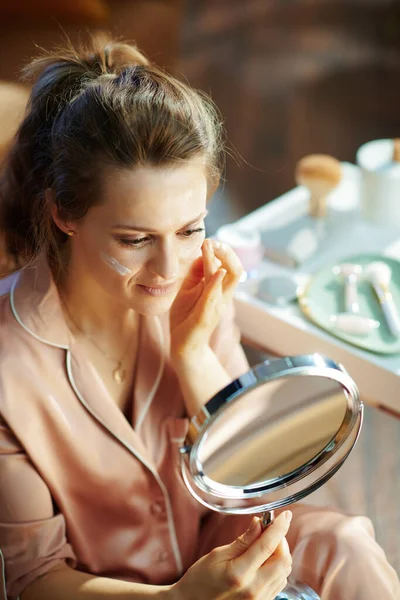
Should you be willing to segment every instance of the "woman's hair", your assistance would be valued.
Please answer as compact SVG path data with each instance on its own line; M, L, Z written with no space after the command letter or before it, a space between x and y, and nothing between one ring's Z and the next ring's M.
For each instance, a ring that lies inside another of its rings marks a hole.
M60 218L71 222L83 217L91 206L102 201L102 176L106 167L133 168L138 165L169 166L198 157L204 161L211 186L217 185L223 162L223 129L220 116L210 98L150 63L135 46L103 39L91 39L90 47L77 50L73 48L47 53L31 62L24 70L25 79L34 81L26 114L2 169L0 181L0 221L7 253L19 267L45 249L50 260L59 264L61 250L69 238L53 222L51 208L45 197L45 189L51 188Z

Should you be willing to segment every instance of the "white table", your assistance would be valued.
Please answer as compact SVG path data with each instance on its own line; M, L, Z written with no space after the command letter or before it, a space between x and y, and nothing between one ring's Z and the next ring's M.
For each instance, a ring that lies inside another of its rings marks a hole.
M274 306L266 303L246 291L246 284L242 284L235 295L237 322L245 340L275 354L285 356L318 352L342 363L358 385L362 397L365 402L400 413L400 355L384 356L365 351L340 340L316 326L305 317L296 303L283 307ZM281 274L293 271L299 281L306 279L314 272L328 263L352 254L377 252L400 259L400 231L387 228L379 228L362 220L359 216L359 169L353 165L343 163L344 174L343 181L331 197L332 214L347 226L347 234L344 230L332 245L300 268L290 268L266 260L261 267L261 275ZM307 214L308 194L306 189L298 187L238 221L233 224L265 231L284 225ZM347 206L352 206L352 210L347 213L340 211Z

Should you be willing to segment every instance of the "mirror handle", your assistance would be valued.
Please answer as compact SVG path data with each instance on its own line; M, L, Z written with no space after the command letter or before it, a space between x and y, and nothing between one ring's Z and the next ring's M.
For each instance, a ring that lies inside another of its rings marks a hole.
M275 517L274 512L274 510L269 510L271 511L266 511L262 513L261 519L262 529L264 530L270 525L274 522Z

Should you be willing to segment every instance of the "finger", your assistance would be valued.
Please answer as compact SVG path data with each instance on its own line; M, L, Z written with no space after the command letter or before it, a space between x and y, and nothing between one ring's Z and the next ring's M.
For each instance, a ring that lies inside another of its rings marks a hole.
M218 312L223 308L223 293L222 284L223 280L226 275L226 270L221 268L215 273L211 277L205 286L202 294L195 309L194 319L198 325L214 323L218 316Z
M202 255L199 255L193 262L190 268L189 273L193 276L200 279L204 277L204 260Z
M214 247L214 253L217 259L221 260L222 267L226 269L227 275L224 279L224 294L226 299L229 300L231 296L233 296L234 291L243 273L243 268L239 258L232 248L226 244L220 244Z
M265 566L260 568L255 575L252 581L252 587L258 591L258 595L256 597L261 599L268 598L274 599L287 585L287 580L291 570L291 567L287 564L283 558L279 559L274 554L268 561Z
M275 520L249 548L240 556L235 560L243 570L257 570L273 555L282 539L286 536L289 527L292 514L290 511L285 511L278 516Z
M291 556L276 557L275 555L269 559L265 565L258 570L257 574L257 578L267 584L273 581L275 581L280 588L277 593L281 592L285 586L292 570L292 563Z
M254 517L251 522L248 529L244 534L240 536L230 544L225 547L226 551L226 560L230 560L239 556L245 552L250 545L261 535L262 531L261 521L258 517Z
M288 584L288 577L280 576L272 582L272 584L267 586L267 591L271 593L270 598L275 600L284 591ZM261 600L265 600L265 594L259 598ZM284 593L284 598L288 597Z
M279 544L275 552L272 557L279 559L277 564L281 566L282 570L284 571L283 575L287 578L292 570L292 558L289 545L285 536ZM268 564L268 560L262 565L264 566Z
M186 290L188 288L193 288L191 287L202 280L204 276L204 261L202 255L194 260L190 267L188 272L183 281L181 288L182 290Z
M281 540L281 541L276 550L274 555L277 556L291 556L289 545L287 541L286 537Z
M203 241L202 249L204 265L204 276L207 282L218 269L215 258L214 251L213 243L209 238Z

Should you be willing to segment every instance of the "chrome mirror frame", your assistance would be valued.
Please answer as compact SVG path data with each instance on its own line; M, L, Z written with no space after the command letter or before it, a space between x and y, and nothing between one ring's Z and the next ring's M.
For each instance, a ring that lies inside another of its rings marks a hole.
M363 419L363 404L360 399L357 386L341 364L319 354L311 354L288 357L264 361L251 369L247 373L233 381L213 397L191 420L184 446L180 448L182 477L189 491L197 501L210 509L229 514L254 514L262 512L272 511L302 499L317 489L333 476L347 458L359 436ZM238 400L247 393L270 381L296 376L310 376L327 378L340 384L347 402L345 414L341 425L336 434L319 453L300 467L285 475L243 486L229 486L213 480L205 475L199 456L200 451L207 438L208 430L222 414L225 408Z

